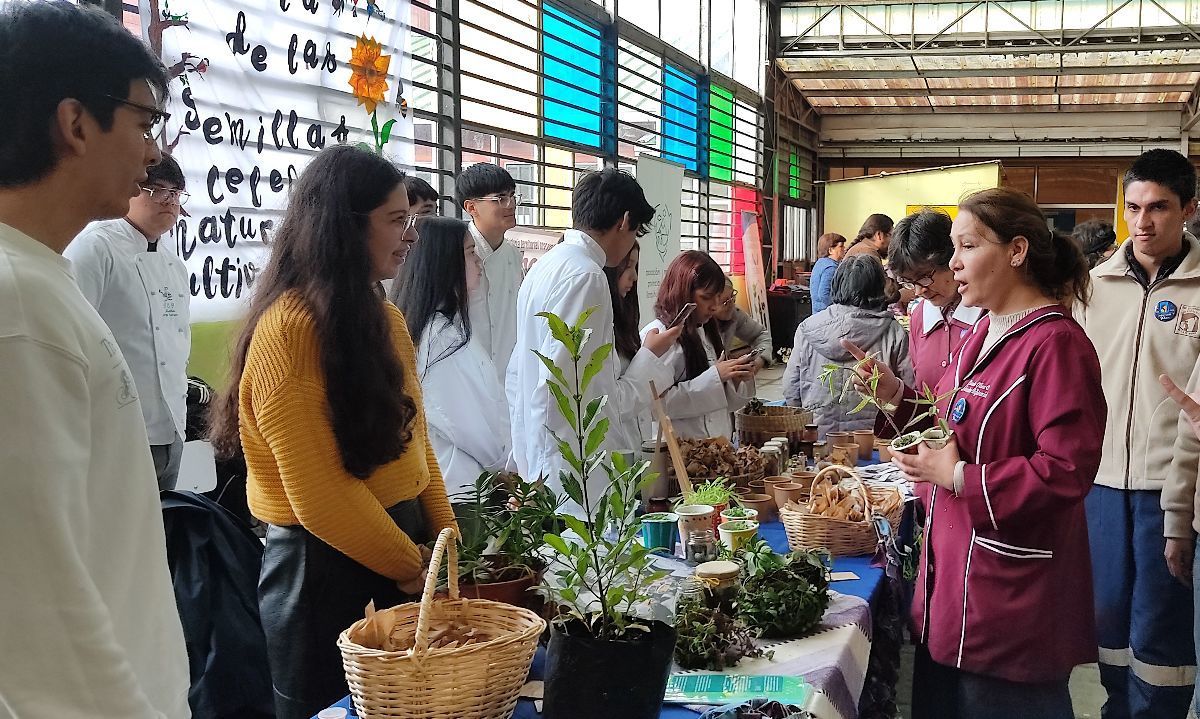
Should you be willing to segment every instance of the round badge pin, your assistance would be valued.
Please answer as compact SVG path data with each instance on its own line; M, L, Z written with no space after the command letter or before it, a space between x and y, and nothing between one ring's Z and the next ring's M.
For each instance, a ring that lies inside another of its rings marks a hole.
M951 420L956 423L960 423L966 415L968 410L968 401L964 398L959 398L953 405L950 415Z
M1173 302L1164 300L1159 302L1156 306L1154 315L1157 320L1164 322L1168 322L1174 319L1178 313L1177 306Z

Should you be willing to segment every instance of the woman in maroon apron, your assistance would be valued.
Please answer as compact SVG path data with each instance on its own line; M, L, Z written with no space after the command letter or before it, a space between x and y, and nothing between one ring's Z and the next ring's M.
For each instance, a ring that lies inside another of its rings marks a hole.
M922 445L917 455L897 455L894 461L917 486L928 515L912 613L918 645L913 694L913 717L1063 719L1074 717L1067 682L1074 666L1097 660L1085 502L1098 467L1106 417L1097 353L1068 308L1075 302L1087 302L1089 284L1086 264L1078 248L1068 238L1052 235L1040 210L1027 195L1001 187L975 193L961 203L953 227L954 255L949 263L964 303L988 310L937 385L939 415L954 433L953 441L938 451ZM894 400L899 426L924 408L913 404L916 394L880 364L879 396ZM867 359L860 371L866 376L876 364Z

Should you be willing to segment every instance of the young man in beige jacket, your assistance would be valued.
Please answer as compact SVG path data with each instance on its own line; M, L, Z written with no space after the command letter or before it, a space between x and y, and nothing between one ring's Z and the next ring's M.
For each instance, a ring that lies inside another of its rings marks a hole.
M1141 154L1124 177L1124 216L1131 235L1121 248L1091 272L1094 284L1090 305L1076 308L1076 316L1095 345L1102 367L1102 387L1109 410L1101 464L1087 506L1094 579L1101 680L1109 696L1102 714L1105 718L1184 719L1192 698L1195 673L1191 591L1173 578L1163 555L1181 560L1179 543L1164 539L1163 489L1168 477L1190 466L1194 480L1199 452L1181 455L1175 449L1179 413L1159 382L1158 375L1189 376L1200 355L1200 245L1183 225L1196 209L1196 169L1178 152L1159 149Z

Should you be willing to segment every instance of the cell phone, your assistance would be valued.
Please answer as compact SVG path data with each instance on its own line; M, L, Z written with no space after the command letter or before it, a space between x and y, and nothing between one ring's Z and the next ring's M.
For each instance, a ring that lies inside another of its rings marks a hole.
M753 349L745 356L750 360L755 359L761 355L762 351L761 349Z
M667 329L673 328L687 320L697 307L696 303L690 302L684 305L680 311L667 327Z

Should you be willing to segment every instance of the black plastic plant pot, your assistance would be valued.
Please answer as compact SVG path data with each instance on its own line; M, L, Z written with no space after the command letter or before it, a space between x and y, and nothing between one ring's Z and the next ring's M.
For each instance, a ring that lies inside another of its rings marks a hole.
M675 627L656 621L647 623L650 633L631 631L631 640L599 640L591 636L583 625L577 622L569 623L565 631L553 623L546 661L543 717L549 719L658 719L670 672L676 636Z

